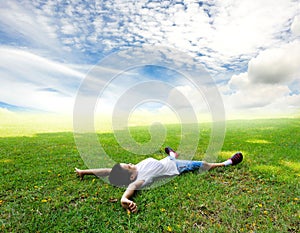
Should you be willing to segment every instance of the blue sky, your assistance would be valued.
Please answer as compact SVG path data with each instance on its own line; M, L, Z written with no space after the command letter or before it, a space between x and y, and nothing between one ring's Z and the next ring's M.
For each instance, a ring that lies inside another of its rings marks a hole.
M300 1L284 0L249 1L245 0L175 1L127 1L123 0L91 1L73 1L1 0L0 5L0 76L1 80L0 93L0 101L13 105L39 109L52 112L66 112L71 113L78 88L90 69L102 59L115 52L141 46L165 46L184 52L204 67L215 81L222 96L227 115L235 117L243 116L286 115L299 113L300 103L300 72L299 68L300 52ZM140 78L156 75L163 80L165 76L160 71L146 67L135 71ZM179 89L197 104L195 90L178 81ZM174 75L174 84L181 77Z

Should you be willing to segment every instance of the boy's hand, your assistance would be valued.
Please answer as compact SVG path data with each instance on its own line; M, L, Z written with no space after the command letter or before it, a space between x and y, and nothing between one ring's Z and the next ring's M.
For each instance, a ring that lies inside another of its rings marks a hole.
M122 198L121 200L121 204L123 208L128 209L130 212L135 213L137 212L137 207L136 203L126 198Z
M132 183L128 186L121 199L121 203L122 207L128 210L133 213L136 213L137 211L137 207L136 203L130 200L129 198L131 198L136 190L137 190L144 184L144 180L139 180Z

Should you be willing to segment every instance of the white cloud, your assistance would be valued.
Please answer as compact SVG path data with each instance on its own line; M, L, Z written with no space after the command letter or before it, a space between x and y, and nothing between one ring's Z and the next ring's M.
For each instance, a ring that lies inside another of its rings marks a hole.
M246 54L256 52L259 47L269 47L279 42L276 37L277 33L287 28L286 23L295 11L293 8L295 4L291 1L280 0L275 2L273 1L235 1L221 1L216 4L218 7L218 11L215 16L213 25L216 29L214 32L214 37L210 41L214 50L230 56L235 56L241 54Z
M63 34L70 35L74 34L75 32L76 34L76 30L74 26L75 25L73 25L68 22L66 22L64 26L62 26L61 30Z
M259 108L264 107L270 104L278 99L283 97L289 95L290 89L285 85L276 84L272 84L252 83L249 79L247 73L244 73L238 76L233 76L229 83L229 87L233 90L233 93L226 98L229 103L231 108L243 109L252 108Z
M41 47L53 50L57 53L60 52L58 49L61 45L57 39L56 28L54 23L52 19L43 14L34 14L26 8L27 4L23 8L20 4L13 1L1 1L1 5L0 12L1 15L0 20L0 25L5 29L5 33L10 36L19 38L24 41L28 43L32 46L36 48L40 48Z
M55 62L31 53L16 49L0 47L0 53L2 54L0 58L0 75L2 79L0 89L1 97L1 101L17 105L36 108L48 111L68 111L73 107L72 102L77 89L84 76L84 73L66 65L61 63Z
M113 1L97 2L93 5L78 1L71 4L60 5L51 1L41 4L36 1L27 1L23 10L13 2L7 5L4 13L3 22L9 19L15 29L36 42L49 43L49 35L58 39L54 43L59 47L61 43L68 47L82 51L101 52L109 52L113 49L122 49L133 45L138 46L142 43L174 47L197 57L198 52L211 58L213 62L206 64L210 69L222 72L221 66L225 64L232 65L234 59L239 58L241 54L257 54L259 47L267 48L279 43L278 34L289 27L288 21L296 14L295 2L286 0L270 1L243 1L231 0L227 1L204 2L201 6L196 1L185 1L181 3L171 1L155 2L139 1L132 5L130 1ZM21 19L21 15L25 15L25 25ZM205 64L207 58L198 58ZM31 26L26 28L26 24Z
M89 63L94 62L113 51L141 45L164 46L177 49L188 54L204 65L216 79L217 83L228 81L228 85L220 86L226 103L229 109L260 109L273 107L286 109L284 103L291 108L297 107L299 88L299 73L300 47L299 43L300 25L299 14L297 17L299 3L292 0L263 1L229 0L204 1L200 4L191 0L179 2L171 1L134 1L111 0L105 1L96 1L94 5L79 0L64 4L60 2L50 1L24 0L22 6L16 1L1 1L0 15L0 30L4 32L9 46L18 47L14 49L1 47L0 74L6 80L0 88L2 101L6 100L10 103L41 106L35 97L49 101L49 107L60 101L58 96L73 96L86 69L73 67L64 63L55 62L50 56L69 63L77 59L78 63ZM191 100L198 99L192 90L182 87L184 92ZM10 94L5 88L14 84L16 92ZM20 98L17 93L29 98Z
M222 92L226 110L229 114L237 114L241 115L244 111L244 116L248 112L253 116L254 114L262 116L263 115L286 115L298 113L300 106L300 95L299 91L300 75L300 67L298 66L300 58L300 45L299 41L295 41L274 49L270 49L263 51L256 57L249 61L248 72L242 73L238 75L233 75L228 83L220 87L221 92Z
M6 47L0 47L0 52L2 55L0 58L1 60L0 64L3 70L10 71L6 73L11 73L15 72L17 73L22 72L22 75L15 76L13 77L20 78L26 80L26 77L30 77L31 81L35 80L35 82L50 82L49 78L52 79L58 79L54 72L59 72L66 76L73 76L73 81L77 81L82 78L83 74L82 73L68 67L67 65L50 60L37 55L33 53L27 52L23 50ZM39 76L44 75L48 77L48 79L44 80Z
M1 82L1 89L0 87L2 101L19 106L32 108L35 109L45 111L63 113L68 113L72 112L73 107L74 103L74 96L65 96L58 92L49 91L40 89L41 86L30 83L14 82L6 81Z
M299 64L300 58L300 41L294 41L278 48L270 49L264 51L260 53L257 57L253 59L249 62L248 71L249 77L252 82L268 83L285 83L290 81L296 78L300 78L300 68Z
M300 17L298 14L294 19L292 24L291 27L291 31L295 34L293 35L300 36Z

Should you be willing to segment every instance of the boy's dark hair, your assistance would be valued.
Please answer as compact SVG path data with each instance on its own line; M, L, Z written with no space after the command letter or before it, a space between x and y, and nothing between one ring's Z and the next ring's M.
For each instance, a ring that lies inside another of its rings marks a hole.
M128 171L124 169L120 166L120 163L116 164L115 164L112 169L109 176L109 181L112 185L120 187L127 186L131 183L130 176L131 178L131 173Z

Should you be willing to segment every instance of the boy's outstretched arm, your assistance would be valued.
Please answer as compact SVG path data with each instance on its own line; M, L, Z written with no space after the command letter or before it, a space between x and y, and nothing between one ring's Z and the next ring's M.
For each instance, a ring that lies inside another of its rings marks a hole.
M76 168L75 167L75 171L80 178L83 179L84 176L87 175L94 175L100 177L102 177L109 176L109 175L111 171L111 169L109 168L93 169L89 169L83 170Z
M137 211L137 207L136 203L130 200L130 199L133 195L135 191L139 189L144 183L144 181L143 180L139 180L132 183L128 186L121 199L121 203L122 207L132 212L132 213L136 213Z

